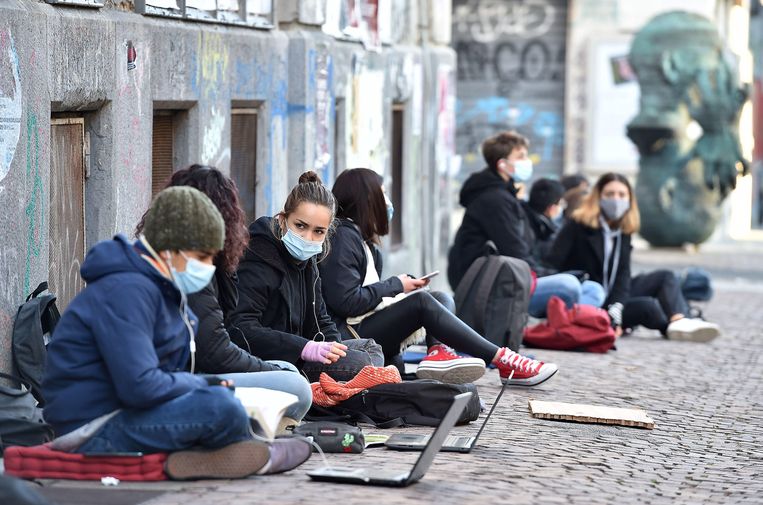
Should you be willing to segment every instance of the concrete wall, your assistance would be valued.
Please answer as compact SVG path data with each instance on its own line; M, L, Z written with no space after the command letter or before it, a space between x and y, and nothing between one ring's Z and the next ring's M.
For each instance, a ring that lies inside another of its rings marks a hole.
M50 117L71 114L83 117L90 136L90 171L85 183L86 247L120 232L129 234L151 201L152 134L154 110L177 110L173 166L177 169L194 162L212 164L227 172L230 167L231 107L258 107L257 163L258 167L257 214L276 213L301 171L316 168L328 185L344 167L368 165L384 174L390 185L390 127L393 102L405 105L403 206L396 214L404 223L405 243L390 253L385 274L420 273L436 265L444 271L444 247L451 239L437 234L449 228L446 190L448 186L453 116L454 82L446 77L455 66L454 53L415 31L396 31L394 43L372 52L356 41L339 40L321 31L326 1L285 2L276 12L277 29L263 30L143 16L132 12L129 3L117 9L64 8L31 1L14 0L0 5L0 209L0 370L10 370L10 334L17 304L49 273ZM394 8L408 19L418 19L420 1L394 1ZM129 47L138 53L133 67L127 64ZM447 37L448 29L439 29L438 38Z

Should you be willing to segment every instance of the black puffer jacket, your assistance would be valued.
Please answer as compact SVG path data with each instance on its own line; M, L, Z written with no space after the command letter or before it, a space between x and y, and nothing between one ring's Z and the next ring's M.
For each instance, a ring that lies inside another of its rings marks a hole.
M189 306L199 319L199 325L195 340L197 345L196 359L197 371L201 373L215 374L245 372L254 372L280 370L281 369L260 359L245 351L247 344L243 338L229 335L225 325L225 315L235 309L238 298L236 280L218 268L213 279L205 289L188 297ZM234 330L234 334L240 334L240 330Z
M368 261L363 245L363 239L359 228L349 219L340 219L335 233L331 239L331 252L319 265L324 296L328 311L340 331L344 331L347 317L362 315L374 309L381 301L383 297L392 297L404 291L400 278L394 277L366 286L362 286L366 273ZM382 257L375 244L369 243L376 271L381 278L382 266Z
M533 236L520 202L516 197L516 189L512 180L506 182L493 170L487 168L471 175L464 184L460 193L460 204L467 209L448 256L448 279L451 287L455 290L468 269L475 260L483 254L485 243L489 240L495 243L500 255L523 259L540 276L548 274L545 270L535 263L531 255Z
M239 298L236 308L230 315L230 327L242 331L252 353L264 359L279 359L294 363L300 361L301 352L307 341L321 331L329 342L342 339L327 312L321 293L321 284L315 259L299 262L293 259L281 241L271 234L271 217L261 217L250 226L250 244L238 269L239 287Z
M592 228L583 224L570 220L562 228L557 235L548 258L549 263L562 270L581 270L589 274L591 280L603 284L604 239L602 230ZM624 303L630 297L630 285L631 281L630 268L632 247L631 242L631 235L622 234L622 238L619 262L616 276L603 306L607 307L615 302ZM613 266L610 262L609 271L611 272ZM614 253L610 261L614 261Z

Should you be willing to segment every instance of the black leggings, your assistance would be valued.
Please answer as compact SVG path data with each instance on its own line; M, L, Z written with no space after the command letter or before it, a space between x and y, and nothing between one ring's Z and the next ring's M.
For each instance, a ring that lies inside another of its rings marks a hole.
M355 329L361 337L373 339L381 346L387 363L400 353L400 344L417 329L424 327L428 335L437 340L428 340L427 345L439 341L459 351L484 360L486 363L490 363L498 350L497 346L482 337L452 313L446 305L452 303L449 297L436 296L447 303L443 305L428 291L418 291L398 302L365 318Z
M689 307L681 291L678 279L672 271L666 270L659 270L645 274L641 274L631 279L631 296L624 305L623 312L623 328L633 328L639 325L665 333L671 317L677 314L689 315Z

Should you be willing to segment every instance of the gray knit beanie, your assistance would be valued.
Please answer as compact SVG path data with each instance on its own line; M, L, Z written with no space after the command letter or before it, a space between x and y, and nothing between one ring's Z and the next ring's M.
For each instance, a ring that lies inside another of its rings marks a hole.
M214 203L204 194L198 190L189 186L175 186L162 190L155 198L145 217L143 232L147 241L156 251L173 250L215 251L224 249L225 227L223 218Z

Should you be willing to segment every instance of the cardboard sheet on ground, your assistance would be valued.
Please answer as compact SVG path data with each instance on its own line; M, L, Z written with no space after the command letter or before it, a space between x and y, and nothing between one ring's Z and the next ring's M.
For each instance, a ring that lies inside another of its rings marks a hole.
M529 408L533 417L545 419L570 421L586 423L607 424L653 429L655 425L654 421L648 416L647 412L641 409L629 408L622 408L558 402L541 401L530 399Z

